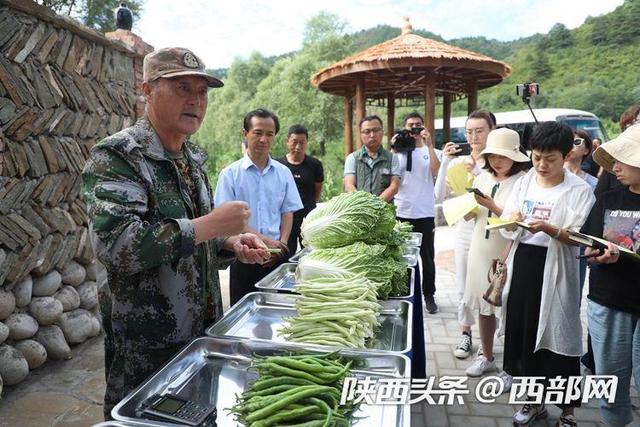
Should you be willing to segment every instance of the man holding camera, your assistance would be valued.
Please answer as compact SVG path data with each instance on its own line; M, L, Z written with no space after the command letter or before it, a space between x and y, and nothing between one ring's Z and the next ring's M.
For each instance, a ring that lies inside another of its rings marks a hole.
M362 148L348 155L345 161L344 174L344 186L345 192L353 192L357 190L366 191L373 194L390 203L396 194L400 185L398 160L396 156L382 147L383 128L382 119L376 115L363 117L359 124L360 137L363 144Z
M440 162L431 137L425 128L422 116L418 112L413 112L404 117L404 129L396 133L392 139L392 146L399 160L400 172L400 186L394 202L396 206L398 220L411 223L415 231L424 234L420 250L423 269L423 275L422 287L425 299L425 307L430 314L436 313L438 309L434 299L435 287L434 240L434 218L435 214L434 177L438 173Z

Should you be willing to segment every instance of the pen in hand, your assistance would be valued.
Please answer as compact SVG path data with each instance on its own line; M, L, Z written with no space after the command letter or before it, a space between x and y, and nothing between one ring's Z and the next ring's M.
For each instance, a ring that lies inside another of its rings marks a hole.
M599 248L596 250L599 251L588 255L585 254L577 256L576 259L586 259L603 255L604 253L603 249Z

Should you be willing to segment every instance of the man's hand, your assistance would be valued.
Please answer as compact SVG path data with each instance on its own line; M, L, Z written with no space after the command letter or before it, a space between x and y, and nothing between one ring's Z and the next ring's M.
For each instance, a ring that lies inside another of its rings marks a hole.
M424 128L419 135L422 139L425 146L429 147L433 147L433 142L430 134L426 128Z
M250 214L249 206L246 202L240 201L231 201L229 202L223 203L214 209L211 213L216 221L224 225L224 235L234 235L239 234L245 231L247 227Z
M245 233L239 235L230 237L225 243L225 249L229 249L233 252L240 262L247 264L252 264L256 263L261 264L270 258L270 254L266 251L267 245L257 236L250 233Z
M250 214L250 210L248 204L242 201L233 201L224 203L214 208L209 214L193 219L196 243L204 242L216 237L223 237L236 235L246 231Z
M270 257L263 263L263 267L270 268L277 264L281 260L287 258L290 252L290 251L286 243L276 240L272 239L268 239L267 246L273 249L280 249L280 252L270 253Z
M620 257L619 248L611 242L608 242L608 247L601 256L595 256L595 253L597 253L600 251L597 249L587 247L585 250L585 255L592 256L587 260L592 263L603 264L609 264L616 263Z

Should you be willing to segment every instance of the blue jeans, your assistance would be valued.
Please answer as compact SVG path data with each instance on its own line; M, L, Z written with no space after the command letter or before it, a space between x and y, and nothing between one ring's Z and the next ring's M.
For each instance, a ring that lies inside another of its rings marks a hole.
M580 289L580 293L582 299L582 293L584 286L584 284L586 277L587 260L585 258L581 258L579 262L579 271ZM584 255L585 247L581 245L580 250L580 255Z
M631 409L630 390L631 377L633 373L637 387L640 391L640 318L629 313L611 309L589 300L587 310L589 327L592 343L597 375L614 375L618 377L618 385L614 403L609 403L605 400L600 401L601 414L605 423L611 426L621 426L633 422L633 414Z

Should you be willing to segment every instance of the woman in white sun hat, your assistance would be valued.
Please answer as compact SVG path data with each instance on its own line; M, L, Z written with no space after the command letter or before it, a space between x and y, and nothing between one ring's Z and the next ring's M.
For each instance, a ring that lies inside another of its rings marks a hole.
M464 298L464 304L471 310L479 313L478 321L483 354L478 356L466 371L467 375L476 377L497 369L493 351L493 342L496 329L496 312L500 309L484 301L482 296L489 286L487 274L493 259L498 258L508 242L498 231L485 231L488 217L500 217L506 202L516 182L530 166L530 159L520 151L520 138L518 132L505 128L492 130L488 135L486 147L480 155L484 160L484 171L474 179L473 187L479 190L485 197L476 194L476 201L482 206L475 218L475 225L472 236L468 259Z
M640 247L640 123L629 127L617 138L603 145L594 152L593 159L607 171L613 173L622 185L599 195L581 231L586 234L606 239L612 242L604 253L588 248L584 251L592 265L590 278L587 313L597 375L615 375L619 379L614 403L600 402L601 414L605 423L611 426L627 425L634 422L629 392L632 373L635 378L636 387L640 389L640 282L640 259L619 250L621 246L638 254Z

